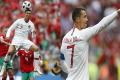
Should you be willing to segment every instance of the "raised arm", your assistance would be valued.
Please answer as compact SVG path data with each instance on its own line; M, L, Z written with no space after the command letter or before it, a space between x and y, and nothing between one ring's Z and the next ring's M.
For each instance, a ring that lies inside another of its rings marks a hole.
M86 40L88 40L93 36L104 29L105 28L111 23L115 20L118 15L119 13L120 15L120 9L118 9L118 10L107 16L102 19L99 23L92 27L87 27L89 28L84 29L85 33L84 35Z
M18 20L16 20L9 28L6 34L6 38L9 38L11 33L11 31L13 31L17 26L17 24Z

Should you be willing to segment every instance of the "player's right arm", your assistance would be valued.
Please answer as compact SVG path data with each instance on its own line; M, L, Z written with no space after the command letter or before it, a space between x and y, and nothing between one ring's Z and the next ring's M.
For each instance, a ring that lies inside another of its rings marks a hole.
M9 38L12 31L16 28L18 24L17 25L18 21L17 19L9 28L6 34L6 38Z
M84 35L86 40L88 40L93 36L104 29L105 28L111 23L115 20L118 15L119 13L120 15L120 9L118 9L118 10L107 16L102 19L99 23L92 27L86 28L85 30L85 34Z

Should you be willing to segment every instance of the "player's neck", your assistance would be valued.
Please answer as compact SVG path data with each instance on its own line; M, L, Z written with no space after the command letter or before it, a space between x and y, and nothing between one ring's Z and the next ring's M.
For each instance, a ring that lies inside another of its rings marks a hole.
M27 24L29 21L29 19L24 18L24 20Z
M78 23L79 24L75 23L74 26L76 28L80 30L83 29L83 25L82 25Z

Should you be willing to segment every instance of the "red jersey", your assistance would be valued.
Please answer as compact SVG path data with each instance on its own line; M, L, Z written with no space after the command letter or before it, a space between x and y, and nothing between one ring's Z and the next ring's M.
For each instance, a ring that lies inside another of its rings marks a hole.
M18 56L20 56L20 68L21 72L29 72L34 71L34 67L33 63L34 61L34 52L33 51L29 51L27 52L24 50L19 50L18 52Z
M6 43L1 43L0 41L0 58L6 55L9 47L9 45L4 44ZM4 34L0 34L0 38L2 38L5 42L9 42L9 41L5 39L5 35Z

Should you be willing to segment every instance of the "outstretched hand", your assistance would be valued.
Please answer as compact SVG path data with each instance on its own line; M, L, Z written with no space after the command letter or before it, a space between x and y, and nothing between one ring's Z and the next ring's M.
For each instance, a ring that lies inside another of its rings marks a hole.
M120 16L120 9L117 10L117 11Z

